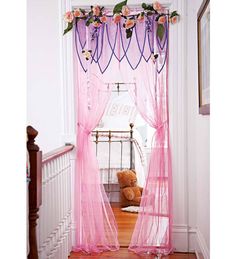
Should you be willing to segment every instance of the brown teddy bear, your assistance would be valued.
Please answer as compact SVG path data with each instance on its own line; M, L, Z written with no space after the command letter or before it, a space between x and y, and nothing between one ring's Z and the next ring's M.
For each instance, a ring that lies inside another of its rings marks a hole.
M117 172L117 175L120 188L120 199L121 207L134 206L139 206L143 189L142 187L137 186L137 179L136 174L134 170L122 170L124 171Z

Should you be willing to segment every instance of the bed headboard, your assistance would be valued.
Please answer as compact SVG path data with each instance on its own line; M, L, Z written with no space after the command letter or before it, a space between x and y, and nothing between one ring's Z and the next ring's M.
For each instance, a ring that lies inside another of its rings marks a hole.
M109 155L109 167L110 165L111 147L112 143L116 143L119 142L121 146L120 150L121 154L120 168L122 169L122 158L123 160L122 154L123 148L122 150L123 145L121 145L125 142L130 142L130 165L129 169L134 169L133 166L133 130L134 124L132 123L129 124L130 129L129 131L127 130L96 130L92 131L92 137L94 137L94 141L96 145L96 154L97 156L98 148L98 144L101 143L108 143ZM102 140L101 138L102 136Z

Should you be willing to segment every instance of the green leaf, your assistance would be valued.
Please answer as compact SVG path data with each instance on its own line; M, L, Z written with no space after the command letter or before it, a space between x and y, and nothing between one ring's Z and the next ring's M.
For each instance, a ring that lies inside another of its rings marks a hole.
M148 10L154 11L154 9L152 5L149 5L147 6Z
M175 17L173 16L178 16L180 15L176 12L178 11L173 11L170 16L170 18Z
M124 1L123 1L115 5L113 10L113 14L120 13L121 13L122 7L126 5L127 4L127 0L126 0Z
M162 40L165 33L165 29L163 25L162 24L158 24L157 31L157 36L158 36L160 40Z
M144 3L142 3L142 8L145 10L154 11L153 6L152 5L148 5Z
M126 31L126 37L127 39L132 37L132 30L128 29Z
M147 6L146 3L142 3L142 8L145 9L146 9Z
M87 20L86 25L87 26L89 26L92 22L93 24L94 20L93 17L91 17Z
M85 12L85 9L80 8L80 10L83 14L84 16Z
M66 29L64 31L63 35L64 35L71 30L72 30L73 26L73 23L71 22L72 23L68 23L68 25Z
M144 12L140 12L142 13L137 14L137 18L142 17L140 16L144 16Z
M162 14L158 16L156 16L155 21L158 21L160 17L165 16Z

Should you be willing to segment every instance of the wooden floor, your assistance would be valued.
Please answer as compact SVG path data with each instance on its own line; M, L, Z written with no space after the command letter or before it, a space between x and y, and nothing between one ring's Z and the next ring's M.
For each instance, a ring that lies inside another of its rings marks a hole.
M130 243L131 237L134 229L138 214L136 213L132 213L121 211L121 208L116 204L112 204L112 208L115 216L118 227L118 237L119 243L121 247L128 247Z
M105 252L99 255L86 255L78 253L72 253L69 259L96 259L105 258L126 259L157 259L157 257L153 255L151 255L141 256L131 252L129 252L127 248L121 248L116 252ZM161 259L196 259L196 257L194 254L174 253L174 254L167 256L161 257Z
M117 222L118 228L118 239L121 247L119 251L115 252L105 252L101 254L97 255L85 255L81 253L71 253L69 259L73 259L77 258L82 259L86 259L93 258L91 259L100 258L116 258L116 259L120 258L125 259L123 258L134 259L141 258L152 259L157 258L153 255L149 255L143 256L136 255L135 253L129 252L127 248L130 242L132 233L134 228L137 217L137 213L132 213L124 212L119 208L118 204L112 204L112 208ZM167 256L161 258L168 259L196 259L196 255L192 254L174 253L174 254Z

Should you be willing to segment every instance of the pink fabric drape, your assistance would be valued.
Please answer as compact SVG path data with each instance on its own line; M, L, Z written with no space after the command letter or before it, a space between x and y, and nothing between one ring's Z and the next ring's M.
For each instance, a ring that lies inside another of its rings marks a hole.
M77 76L78 105L77 158L76 183L75 217L77 226L75 251L97 252L107 250L115 250L119 247L117 239L117 228L113 214L103 187L100 183L98 167L89 137L91 130L95 128L103 113L110 93L102 82L95 82L99 79L90 72L94 72L95 68L88 68L92 65L105 72L106 82L117 82L115 78L115 71L120 70L122 77L122 82L130 82L130 92L140 113L149 125L156 130L152 141L152 148L147 177L140 206L140 211L132 237L129 249L137 253L169 254L172 250L172 179L171 156L169 142L168 90L167 79L168 66L167 61L168 53L168 21L165 25L167 29L164 37L161 42L156 36L156 23L148 19L143 23L137 24L135 28L135 38L126 40L122 33L124 32L117 33L118 27L110 21L97 32L91 27L85 28L84 22L80 20L75 39L77 57L75 71L82 67L87 72ZM94 56L91 62L86 63L80 57L82 49L85 44L87 49L91 49ZM160 54L154 64L150 57L151 52ZM118 33L121 40L121 48L116 46L116 37ZM80 83L82 77L87 76L90 82L85 79ZM120 63L116 60L125 56ZM122 52L115 53L116 48Z
M152 149L148 169L148 173L142 196L138 217L129 247L129 249L137 253L169 254L172 250L172 221L173 217L172 212L172 176L171 155L169 143L169 127L168 104L168 63L159 74L157 71L157 64L143 62L139 68L135 72L135 83L134 87L130 87L130 92L136 104L137 108L142 116L149 125L155 129L155 133L152 140ZM168 53L160 53L165 56Z
M117 236L117 225L110 205L103 186L100 181L100 176L97 162L94 150L93 150L90 136L92 130L96 127L102 116L108 100L110 96L110 90L107 85L102 82L98 77L91 73L88 76L83 73L79 73L79 68L77 65L77 61L75 59L75 79L77 106L77 153L75 177L75 212L76 234L76 244L73 248L73 251L82 251L88 253L96 253L110 250L114 251L120 248L119 247Z

